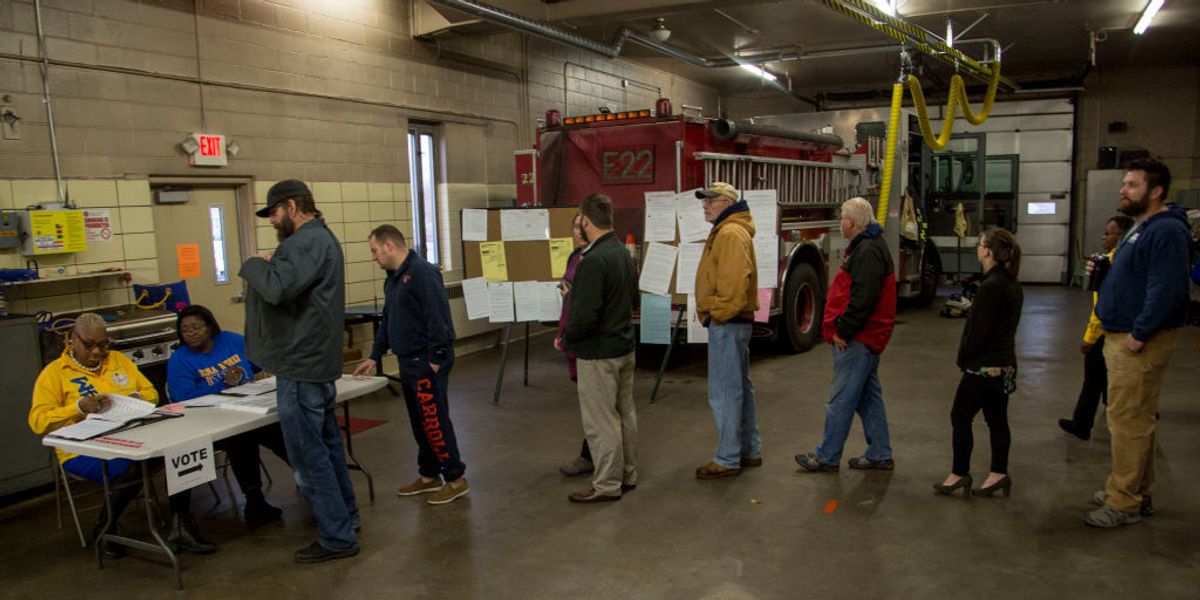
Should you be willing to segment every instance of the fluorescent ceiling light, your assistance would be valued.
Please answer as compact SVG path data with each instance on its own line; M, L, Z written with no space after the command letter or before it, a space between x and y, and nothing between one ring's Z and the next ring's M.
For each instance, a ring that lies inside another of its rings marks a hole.
M777 80L777 77L773 74L757 66L748 64L741 64L741 68L749 72L773 82Z
M872 0L872 3L881 11L885 14L892 17L896 16L896 0ZM1158 0L1160 5L1162 0Z
M1151 0L1143 11L1133 30L1134 34L1141 35L1149 28L1154 17L1164 4L1164 0Z

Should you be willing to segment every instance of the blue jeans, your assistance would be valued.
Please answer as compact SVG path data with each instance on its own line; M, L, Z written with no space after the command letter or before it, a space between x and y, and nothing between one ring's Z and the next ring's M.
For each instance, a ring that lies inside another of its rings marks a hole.
M297 485L308 500L317 523L319 544L328 550L339 551L355 548L358 544L354 528L360 524L360 517L349 475L343 446L335 415L336 388L334 382L317 383L303 382L277 377L278 413L286 447Z
M868 447L864 456L870 461L892 459L886 416L878 374L879 356L858 340L851 340L844 351L838 349L836 345L831 345L834 364L830 400L827 404L823 440L815 449L815 457L822 463L833 465L839 464L843 450L855 413L861 418Z
M749 375L749 344L753 326L749 323L731 323L721 324L714 322L709 327L708 356L708 396L716 424L718 441L714 462L727 468L741 468L741 458L760 458L763 452L757 421L753 387Z

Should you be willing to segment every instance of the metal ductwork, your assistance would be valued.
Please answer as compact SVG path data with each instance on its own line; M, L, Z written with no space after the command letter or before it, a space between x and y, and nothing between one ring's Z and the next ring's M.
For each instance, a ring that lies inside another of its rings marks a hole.
M477 0L426 0L433 4L468 14L549 40L583 49L612 58L619 57L627 40L693 65L708 68L734 67L743 64L760 64L773 61L798 59L800 55L775 52L755 55L743 58L706 58L668 44L656 41L648 36L628 28L622 28L614 37L612 41L606 44L553 25L522 16Z
M776 126L754 124L746 121L734 121L727 119L720 119L713 123L712 132L717 139L730 140L741 134L778 138L831 146L835 149L842 148L843 140L838 136L830 134L814 133L781 128Z

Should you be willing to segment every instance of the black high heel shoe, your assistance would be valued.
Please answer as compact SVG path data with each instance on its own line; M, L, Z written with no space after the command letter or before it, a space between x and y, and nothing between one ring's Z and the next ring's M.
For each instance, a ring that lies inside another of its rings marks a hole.
M971 490L971 494L976 496L991 497L996 491L1002 491L1005 498L1010 496L1012 481L1007 474L991 486L983 487Z
M969 498L971 487L973 480L971 475L968 474L961 477L958 481L951 485L935 484L932 486L935 492L941 495L952 495L957 489L962 489L964 498Z

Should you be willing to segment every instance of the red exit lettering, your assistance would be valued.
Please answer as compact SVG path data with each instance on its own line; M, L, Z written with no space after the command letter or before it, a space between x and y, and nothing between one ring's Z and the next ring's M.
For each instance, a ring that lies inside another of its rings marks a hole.
M218 136L209 136L199 135L200 152L200 156L211 157L221 156L221 138Z

